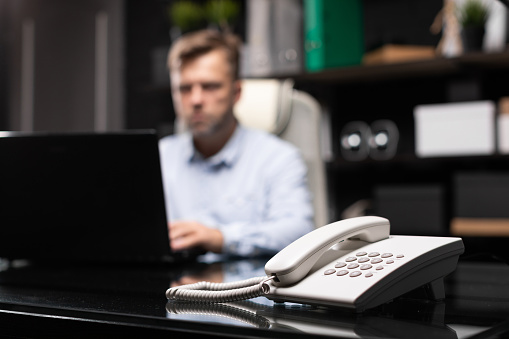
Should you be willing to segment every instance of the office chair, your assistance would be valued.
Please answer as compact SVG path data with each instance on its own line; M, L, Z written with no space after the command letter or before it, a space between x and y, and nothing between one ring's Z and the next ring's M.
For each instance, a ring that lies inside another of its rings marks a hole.
M321 149L320 116L321 108L317 101L307 93L293 89L293 80L259 79L244 79L242 85L242 92L241 97L234 109L237 119L245 126L262 129L279 136L279 137L292 143L300 150L308 169L308 183L312 196L315 215L314 219L315 227L319 227L329 223L327 190L326 181L325 166Z

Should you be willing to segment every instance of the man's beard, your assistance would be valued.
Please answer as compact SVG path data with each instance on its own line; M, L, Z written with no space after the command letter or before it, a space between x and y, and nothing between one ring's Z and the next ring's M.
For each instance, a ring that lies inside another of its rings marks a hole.
M201 121L197 123L195 127L193 127L191 122L188 126L193 136L194 137L208 137L212 136L220 131L225 129L230 119L230 115L226 114L219 120L207 121L203 122Z

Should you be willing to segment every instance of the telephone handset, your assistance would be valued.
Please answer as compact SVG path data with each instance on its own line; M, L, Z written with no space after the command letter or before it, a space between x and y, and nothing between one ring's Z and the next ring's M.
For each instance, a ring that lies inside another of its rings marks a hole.
M390 228L390 224L388 220L380 217L361 217L342 220L319 228L298 239L278 253L267 262L265 266L265 271L268 276L275 276L274 282L276 286L285 286L296 282L302 279L322 256L327 251L333 246L348 239L355 238L369 242L375 242L389 237Z
M380 305L421 286L427 286L432 299L441 299L445 297L443 282L443 277L455 270L459 255L465 251L461 238L443 237L389 236L390 224L386 218L369 216L342 220L319 228L301 237L270 259L265 266L266 277L258 277L238 282L218 284L204 282L167 289L166 295L169 300L227 302L248 299L262 295L277 302L289 301L306 304L348 308L360 311Z

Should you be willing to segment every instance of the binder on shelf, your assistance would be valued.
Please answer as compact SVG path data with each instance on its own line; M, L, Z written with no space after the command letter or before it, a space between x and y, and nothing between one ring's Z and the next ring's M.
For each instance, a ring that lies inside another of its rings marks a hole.
M307 71L318 71L329 68L357 65L362 62L364 50L364 38L362 0L304 0L304 33L305 65Z
M278 0L272 2L274 5L274 31L271 33L274 35L273 62L274 73L288 75L301 73L303 69L303 17L302 2L299 0Z
M276 75L290 75L302 72L303 66L303 30L302 26L303 18L301 0L247 0L247 21L246 40L248 57L244 77L266 77Z
M247 57L247 63L246 74L242 75L245 77L252 76L265 76L270 75L271 70L270 59L270 39L268 38L270 35L270 16L271 0L248 0L247 5L247 26L246 39L248 56Z

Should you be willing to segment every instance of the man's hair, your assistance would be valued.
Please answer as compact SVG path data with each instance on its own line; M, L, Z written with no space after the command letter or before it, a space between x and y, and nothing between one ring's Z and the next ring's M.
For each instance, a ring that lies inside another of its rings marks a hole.
M171 72L178 70L187 62L214 50L225 50L228 61L231 65L233 80L239 79L240 40L237 36L231 33L220 32L216 30L206 29L185 34L175 41L170 50L168 57L168 66Z

